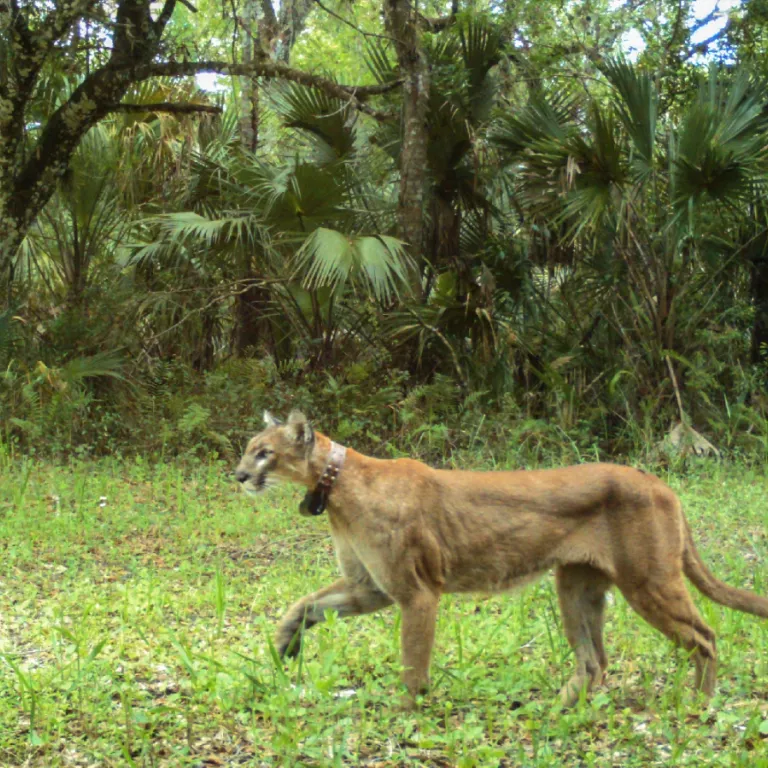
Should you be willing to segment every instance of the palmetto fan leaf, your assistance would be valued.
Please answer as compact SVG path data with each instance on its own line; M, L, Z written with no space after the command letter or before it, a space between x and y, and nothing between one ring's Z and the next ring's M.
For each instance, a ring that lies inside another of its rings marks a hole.
M576 110L576 99L566 92L549 96L539 92L533 94L527 105L521 110L501 115L495 122L490 131L490 141L517 159L518 154L529 149L562 146L568 138L575 133L576 129L573 117Z
M739 71L733 80L726 79L721 71L713 66L710 70L708 79L699 92L699 103L708 104L717 108L720 119L718 134L724 143L746 139L755 140L756 130L765 129L768 121L765 115L766 95L764 82L758 82L745 70Z
M318 167L312 163L299 161L295 164L280 168L266 169L261 184L254 187L253 192L262 197L264 219L271 225L283 231L294 232L309 232L319 226L325 226L344 218L345 194L344 178L340 166Z
M180 212L147 219L147 223L157 223L169 242L197 241L209 248L227 242L234 242L251 245L266 238L267 234L263 225L257 218L247 215L233 215L214 219L210 219L193 212Z
M384 84L396 81L398 76L397 67L394 58L389 54L390 46L379 39L369 39L366 41L363 55L366 65L373 76L379 84Z
M319 162L326 163L348 157L353 153L355 140L355 123L356 113L349 104L318 89L306 87L295 83L286 83L275 89L274 101L276 110L284 124L299 131L312 142Z
M634 207L651 205L659 222L666 217L664 205L671 199L676 214L690 214L692 205L709 200L736 206L752 198L754 186L763 180L768 159L766 147L765 93L744 73L732 79L714 71L678 125L666 125L664 138L657 118L658 102L655 86L645 73L622 60L609 60L601 67L616 92L608 104L592 100L584 124L576 123L572 104L560 97L553 99L537 95L524 110L498 119L491 138L519 166L520 200L535 215L568 224L570 237L597 229L606 214L618 214L628 202ZM648 185L652 173L659 174L656 185ZM667 164L658 162L666 151Z
M377 174L371 178L367 178L358 173L348 177L346 196L354 231L371 231L383 233L395 231L397 224L397 205L396 188L393 184L381 183L382 177L386 182L386 177L381 174Z
M450 197L463 183L456 171L462 164L469 165L469 155L475 144L475 136L481 133L495 103L497 84L490 71L500 60L502 49L500 33L493 26L481 19L461 19L443 34L425 38L425 50L431 64L432 77L429 90L428 129L428 170L434 184ZM398 158L402 139L396 125L384 125L377 128L375 140L394 160ZM380 45L370 49L377 52L379 65L385 67L388 60Z
M124 381L124 360L116 351L99 352L91 356L74 358L63 365L60 372L62 380L70 384L90 378L109 377Z
M533 95L527 105L516 112L501 115L495 122L490 132L490 140L509 164L513 200L533 218L549 218L557 216L562 212L564 196L582 169L579 161L585 153L587 139L574 121L575 105L573 99L561 93L548 98L542 91Z
M495 100L495 85L488 76L490 71L501 59L502 48L501 27L497 24L492 24L480 18L471 18L457 24L457 34L460 42L462 55L467 75L471 110L473 117L477 120L486 120L489 116Z
M762 184L768 158L765 135L766 127L765 109L768 102L764 88L751 81L746 73L739 73L733 82L727 84L715 77L714 71L685 115L678 140L671 146L673 201L678 210L683 211L692 203L705 198L727 204L737 204L752 199L755 184Z
M232 213L214 218L208 218L197 213L187 211L147 218L142 221L140 229L147 229L153 241L141 246L140 242L135 246L131 261L140 269L152 263L165 265L176 270L190 267L196 271L204 268L203 264L211 254L239 249L262 253L266 258L271 252L270 231L257 215ZM161 234L160 239L155 241L157 229Z
M567 224L572 237L597 228L604 217L612 212L616 198L621 196L621 190L627 181L626 154L626 144L622 140L614 114L609 111L604 113L594 104L589 121L589 133L577 134L565 143L568 153L568 164L566 168L565 189L563 196L564 203L562 211L555 221Z
M463 219L460 235L461 252L468 254L473 255L480 253L489 246L489 238L488 225L480 215L468 215Z
M657 128L658 106L658 97L655 86L650 76L631 65L623 58L606 60L601 68L615 90L613 105L625 131L632 141L632 165L639 181L653 170Z
M235 210L242 216L250 216L279 233L306 233L318 226L336 223L345 217L347 174L343 163L319 166L310 162L297 160L280 165L270 165L248 157L234 156L225 164L215 164L202 157L196 161L197 180L195 194L202 201L211 200L220 217L229 218Z
M349 283L361 283L372 291L379 301L388 302L394 299L406 288L410 261L402 242L388 236L349 236L335 230L321 227L313 232L297 252L294 259L297 270L302 274L305 285L310 288L331 287L335 290L341 290Z
M498 28L481 19L461 19L445 34L430 40L427 46L427 53L433 65L433 81L431 89L431 113L448 113L459 124L463 124L465 134L469 125L476 125L488 119L495 101L497 85L491 74L492 68L500 62L502 51L502 41ZM442 114L442 121L446 122L446 115Z

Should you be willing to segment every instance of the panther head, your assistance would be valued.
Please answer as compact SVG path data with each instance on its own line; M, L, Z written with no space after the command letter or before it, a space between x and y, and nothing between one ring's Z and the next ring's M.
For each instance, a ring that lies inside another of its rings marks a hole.
M315 432L303 414L297 411L291 412L286 423L279 422L266 410L264 416L265 429L250 440L243 456L235 472L235 477L247 493L254 494L261 492L274 485L280 480L305 481L309 473L309 462L315 443Z

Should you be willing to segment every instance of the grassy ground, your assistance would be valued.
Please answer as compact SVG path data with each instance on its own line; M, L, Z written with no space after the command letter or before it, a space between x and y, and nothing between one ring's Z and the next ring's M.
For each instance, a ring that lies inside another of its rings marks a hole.
M311 632L303 657L282 670L274 661L270 641L275 621L290 602L334 578L335 564L325 521L298 517L298 492L283 488L255 502L236 492L222 465L188 467L111 462L55 466L0 460L0 766L190 766L279 765L582 766L721 765L768 766L768 624L699 599L705 618L718 631L721 660L719 689L710 709L704 711L690 692L692 672L683 655L631 613L619 594L613 597L606 631L610 668L606 685L571 712L555 705L557 690L571 670L570 653L561 633L551 577L517 594L481 600L447 597L441 604L431 695L418 713L401 714L393 705L398 690L398 616L395 610L346 622L333 619ZM668 479L682 496L702 554L723 579L768 592L768 476L743 469L709 465L685 477Z

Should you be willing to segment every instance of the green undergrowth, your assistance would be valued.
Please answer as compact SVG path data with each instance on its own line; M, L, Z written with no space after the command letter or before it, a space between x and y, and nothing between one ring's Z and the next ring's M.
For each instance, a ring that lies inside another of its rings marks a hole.
M768 766L768 623L695 598L718 635L721 662L717 695L708 709L691 693L692 671L683 654L631 612L619 593L612 596L606 630L610 667L605 685L570 712L555 704L557 691L571 671L572 659L561 630L551 576L516 594L480 599L447 595L441 603L431 694L416 713L398 711L399 617L396 610L345 621L333 617L312 631L302 656L282 669L270 644L275 622L291 602L335 578L336 568L326 520L299 518L297 489L281 488L255 502L237 492L225 463L152 464L139 459L49 464L4 458L0 469L0 766L399 766L635 766L668 765ZM768 593L768 476L762 470L703 462L667 479L681 495L703 556L723 580Z

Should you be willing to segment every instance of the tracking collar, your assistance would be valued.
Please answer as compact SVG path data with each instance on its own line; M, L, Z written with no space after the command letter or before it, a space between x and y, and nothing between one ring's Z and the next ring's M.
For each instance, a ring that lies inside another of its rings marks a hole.
M317 516L322 514L326 507L329 495L344 464L347 448L332 441L327 464L317 484L313 490L307 492L300 505L299 512L306 517L310 515Z

